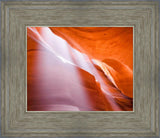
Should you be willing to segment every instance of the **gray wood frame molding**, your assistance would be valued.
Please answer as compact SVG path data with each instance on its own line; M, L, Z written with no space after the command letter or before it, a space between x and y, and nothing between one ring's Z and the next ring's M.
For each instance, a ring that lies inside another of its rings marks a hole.
M158 2L108 2L102 1L100 2L2 2L2 82L1 86L2 86L2 134L5 136L83 136L92 136L96 137L101 136L158 136L159 132L158 115L159 115L158 106L159 101L158 96L158 66L159 62L158 29ZM26 47L26 26L134 26L134 112L50 112L26 112L26 92L27 88L26 63L26 58L27 54Z

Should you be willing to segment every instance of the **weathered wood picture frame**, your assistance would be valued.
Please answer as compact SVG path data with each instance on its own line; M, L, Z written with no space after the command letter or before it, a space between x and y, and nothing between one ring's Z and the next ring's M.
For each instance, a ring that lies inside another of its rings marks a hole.
M103 1L95 2L66 2L2 2L2 64L2 115L2 135L7 136L89 136L159 136L158 111L158 60L159 53L158 46L158 2L107 2ZM94 111L69 112L26 112L27 70L26 31L26 26L134 26L134 87L134 112L98 112Z

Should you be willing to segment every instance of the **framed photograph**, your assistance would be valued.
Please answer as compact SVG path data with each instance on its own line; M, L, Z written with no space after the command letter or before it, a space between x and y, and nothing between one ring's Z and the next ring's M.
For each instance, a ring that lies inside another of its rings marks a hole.
M125 1L120 2L110 1L90 1L76 2L70 1L22 2L2 2L2 46L1 50L2 58L2 66L1 70L2 74L1 84L2 98L2 136L42 136L46 137L65 136L92 136L96 137L119 136L159 136L159 100L158 77L159 73L158 68L159 61L158 22L158 2L151 2L145 1L141 2L135 1Z

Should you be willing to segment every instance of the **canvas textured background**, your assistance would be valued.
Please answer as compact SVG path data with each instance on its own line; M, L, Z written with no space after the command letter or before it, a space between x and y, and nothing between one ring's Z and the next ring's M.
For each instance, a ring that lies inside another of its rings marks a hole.
M129 0L132 1L160 1L158 0ZM11 0L14 1L35 1L33 0ZM46 0L49 1L67 1L65 0ZM85 0L66 0L69 1L87 1ZM1 5L1 1L12 1L10 0L0 0L0 7ZM132 138L146 138L144 137L129 137ZM127 0L115 0L118 1L129 1ZM157 137L147 137L150 138L159 138ZM38 1L46 1L44 0L35 0ZM94 1L102 1L100 0L91 0ZM1 62L0 64L0 70L1 68ZM105 1L110 1L108 0L102 0ZM159 10L160 8L160 3L159 5ZM160 9L159 11L159 16L160 14ZM160 16L159 18L159 23L160 21ZM159 75L159 80L160 78L160 73ZM160 83L159 85L159 89L160 89ZM159 109L160 107L160 102L159 104ZM1 125L1 120L0 122L0 127ZM159 90L159 95L160 95L160 91ZM159 102L160 100L160 96L159 97ZM1 137L4 138L8 138L6 137ZM160 50L159 48L159 52L160 54ZM159 61L159 65L160 67L160 63ZM79 138L81 137L77 137L75 138ZM112 137L108 137L106 138L110 138ZM1 37L1 32L0 35ZM1 131L0 134L1 136ZM19 138L21 137L16 137ZM0 19L1 21L1 17ZM0 57L1 59L1 55ZM0 75L1 77L1 73ZM159 120L160 121L160 117ZM160 122L158 123L160 124ZM160 27L159 28L160 30ZM0 99L1 100L1 97ZM1 104L1 101L0 102ZM159 110L160 112L160 109ZM160 133L160 130L159 131Z

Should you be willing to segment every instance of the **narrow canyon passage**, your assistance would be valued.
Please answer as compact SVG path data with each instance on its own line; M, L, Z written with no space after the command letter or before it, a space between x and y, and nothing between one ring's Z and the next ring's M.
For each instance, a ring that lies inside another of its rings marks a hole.
M133 111L133 27L27 27L27 110L30 111Z

